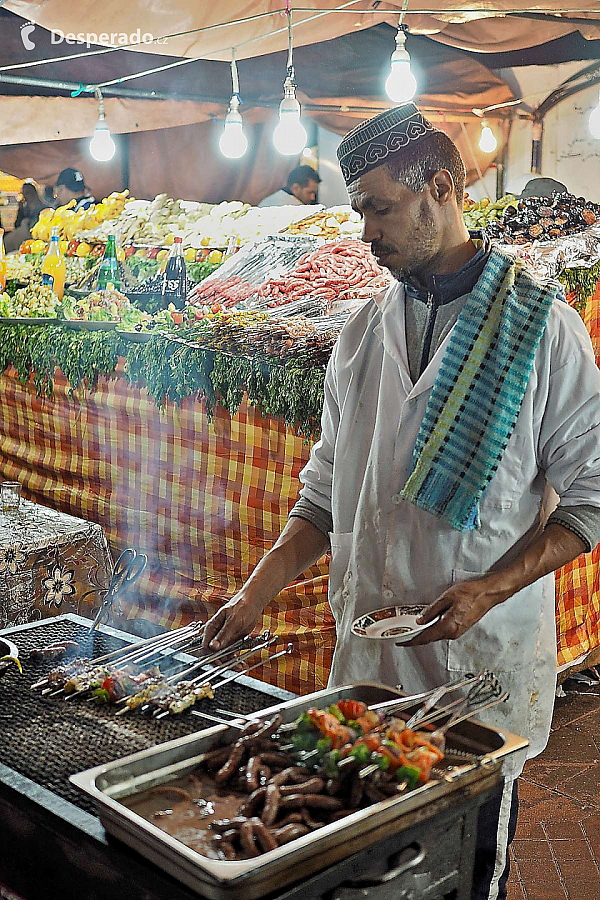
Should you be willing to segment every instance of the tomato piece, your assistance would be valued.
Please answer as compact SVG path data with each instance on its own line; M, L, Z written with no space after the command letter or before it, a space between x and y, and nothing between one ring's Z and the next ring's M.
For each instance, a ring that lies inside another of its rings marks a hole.
M365 703L353 700L340 700L337 705L339 708L343 716L347 719L358 720L360 717L365 715L368 709Z

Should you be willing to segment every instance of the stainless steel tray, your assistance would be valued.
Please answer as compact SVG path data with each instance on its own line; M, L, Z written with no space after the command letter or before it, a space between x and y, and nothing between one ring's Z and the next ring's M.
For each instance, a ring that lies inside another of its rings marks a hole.
M221 725L169 742L72 776L71 782L95 799L101 820L107 830L186 885L212 900L230 900L243 895L245 900L255 900L322 869L407 827L407 815L457 791L473 787L491 771L499 771L503 758L525 749L528 742L512 734L503 733L475 721L461 723L453 733L452 746L477 754L481 760L454 769L447 779L432 781L407 795L382 801L254 859L239 861L219 861L202 856L173 838L120 803L120 799L188 774L198 767L200 755L217 746L231 744L239 733L236 729ZM400 692L376 683L364 682L307 695L256 713L255 718L266 718L278 711L288 723L309 706L327 706L347 696L371 704L402 696Z

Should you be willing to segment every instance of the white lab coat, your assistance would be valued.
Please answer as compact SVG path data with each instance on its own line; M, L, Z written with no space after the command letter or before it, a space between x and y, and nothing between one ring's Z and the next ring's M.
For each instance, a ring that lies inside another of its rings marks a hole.
M350 627L357 616L388 605L431 603L454 582L476 578L496 565L502 567L532 536L543 522L542 500L548 484L555 489L564 505L587 504L600 507L600 372L596 367L590 339L577 313L556 300L540 344L517 424L502 461L480 505L481 528L459 533L443 521L403 500L399 494L410 472L413 447L450 333L414 386L410 377L405 335L403 287L395 282L384 294L358 311L345 326L335 347L326 376L322 435L301 475L303 496L333 513L329 600L336 621L337 639L330 679L332 685L373 678L411 692L431 688L468 671L493 670L511 695L508 702L481 716L486 722L530 739L529 756L539 754L547 742L553 707L556 666L554 578L551 573L494 608L458 640L412 648L352 636ZM505 771L509 777L518 774L524 760L520 759Z

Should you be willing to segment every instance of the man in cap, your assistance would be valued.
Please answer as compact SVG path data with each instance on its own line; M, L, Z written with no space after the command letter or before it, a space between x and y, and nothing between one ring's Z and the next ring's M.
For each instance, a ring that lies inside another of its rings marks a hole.
M455 144L423 117L412 103L385 112L353 129L341 143L338 154L353 208L363 216L363 239L395 278L392 286L353 315L340 334L327 371L321 435L302 474L300 497L282 534L242 588L207 624L206 641L213 647L224 645L255 627L265 605L328 549L332 552L328 598L336 621L337 640L330 679L333 685L373 679L402 686L410 693L426 690L470 672L493 670L511 699L481 716L491 725L528 737L530 757L542 752L549 734L555 686L554 570L595 546L600 536L600 378L588 334L577 314L562 301L558 285L537 280L524 264L495 248L474 246L462 219L465 168ZM481 807L472 900L506 898L507 848L516 827L517 803L516 780L525 759L508 759L502 796ZM420 622L432 624L408 644L354 637L350 628L357 617L384 606L414 606L430 604ZM558 506L548 518L547 496L550 486L559 497Z
M82 210L86 210L96 202L86 186L84 177L81 171L73 168L66 168L59 173L54 191L54 195L60 206L66 205L73 200L76 201L73 211L78 212Z

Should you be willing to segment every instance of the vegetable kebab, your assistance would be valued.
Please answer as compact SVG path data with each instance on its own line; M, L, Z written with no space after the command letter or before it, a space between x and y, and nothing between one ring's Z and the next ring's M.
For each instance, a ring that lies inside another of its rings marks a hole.
M369 709L362 701L341 700L326 710L311 708L304 712L294 724L294 732L289 739L296 751L305 752L309 758L330 777L336 777L347 765L376 766L372 771L386 772L395 777L396 781L412 788L429 780L432 767L444 757L443 738L437 740L432 734L411 730L402 719L392 717L386 720L385 716Z

